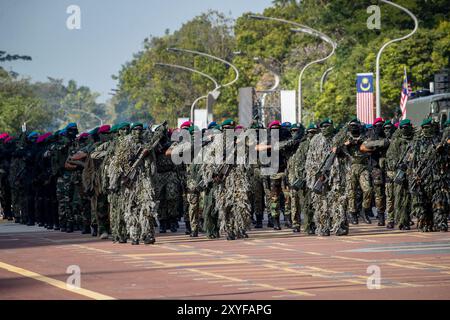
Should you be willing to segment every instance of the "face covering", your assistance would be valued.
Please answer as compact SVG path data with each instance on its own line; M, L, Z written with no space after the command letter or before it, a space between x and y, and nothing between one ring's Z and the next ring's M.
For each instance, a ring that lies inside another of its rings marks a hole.
M412 126L406 126L401 129L402 131L402 135L405 137L411 137L413 134L413 130Z
M331 136L334 132L334 128L331 124L331 126L322 128L322 132L325 137L327 137Z
M433 136L434 131L432 127L428 126L427 126L423 128L422 131L424 135L424 136L429 137Z
M359 126L353 125L350 128L350 133L354 136L359 136L361 131Z
M374 126L374 133L378 136L382 135L383 131L383 127L379 125L375 125L377 126Z

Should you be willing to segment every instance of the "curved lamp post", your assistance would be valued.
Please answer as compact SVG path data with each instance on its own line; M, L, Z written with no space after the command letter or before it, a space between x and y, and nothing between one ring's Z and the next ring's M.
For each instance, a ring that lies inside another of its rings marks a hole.
M297 121L300 122L302 121L302 78L304 73L309 67L313 65L324 61L330 58L335 52L337 45L333 40L324 34L319 31L305 25L295 22L283 19L264 16L258 15L249 15L248 17L252 19L261 20L277 21L285 24L289 24L295 26L296 28L291 30L295 32L300 32L309 34L319 38L328 43L332 46L332 51L327 57L313 61L307 64L301 71L299 76L298 101L298 108Z
M265 122L265 116L264 112L265 102L267 95L270 93L276 92L280 85L281 81L281 77L279 73L277 72L266 63L260 58L255 56L254 61L260 64L270 71L274 77L275 78L275 82L271 88L267 90L262 91L263 95L261 99L262 105L262 109L261 120L264 124Z
M197 51L179 48L167 48L168 51L175 52L181 52L188 53L196 55L198 55L210 58L216 60L225 64L231 67L234 71L236 75L235 79L232 81L226 84L220 86L220 88L225 87L231 86L232 85L236 82L238 81L240 75L238 70L234 65L227 61L218 57L205 53Z
M221 87L215 79L209 75L198 70L191 68L179 65L170 64L162 63L155 63L155 66L160 66L173 68L182 70L187 71L198 74L208 79L215 84L215 89L211 92L213 93L218 92L219 88ZM207 98L208 96L207 94L206 96L202 96L196 99L193 103L191 107L191 121L194 122L194 112L196 104L203 99Z
M390 1L385 0L381 0L381 2L391 5L407 13L414 21L415 27L413 31L407 35L396 39L391 40L384 44L378 53L376 61L376 117L381 117L381 92L380 65L380 61L382 53L390 44L404 40L410 37L415 34L418 29L418 20L415 15L405 8L401 6Z
M321 78L320 87L320 92L323 93L323 86L325 82L326 78L330 72L334 69L334 67L330 67L332 68L327 69L323 74Z

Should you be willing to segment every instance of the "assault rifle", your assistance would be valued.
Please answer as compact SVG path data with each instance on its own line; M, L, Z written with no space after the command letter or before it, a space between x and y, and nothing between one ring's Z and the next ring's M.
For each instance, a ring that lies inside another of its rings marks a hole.
M150 151L154 149L160 142L161 138L165 135L165 127L168 125L166 120L157 130L152 138L154 139L153 143L149 148L145 148L141 147L139 148L137 153L133 156L132 161L132 165L130 169L124 176L122 179L122 183L128 188L135 179L137 175L137 169L144 160L150 153Z
M317 194L324 194L325 192L326 186L327 186L330 179L330 174L331 168L336 158L336 154L335 152L331 152L326 158L322 164L319 170L316 174L316 181L313 188L313 192Z
M405 181L406 177L406 165L405 160L409 152L412 148L412 144L410 143L408 147L406 149L402 156L397 163L395 167L397 171L397 172L394 179L394 183L401 185Z
M432 175L432 170L434 166L435 168L436 159L436 155L435 150L431 150L431 156L427 159L423 161L415 173L413 181L410 187L410 193L412 194L419 195L420 193L420 185L423 180Z

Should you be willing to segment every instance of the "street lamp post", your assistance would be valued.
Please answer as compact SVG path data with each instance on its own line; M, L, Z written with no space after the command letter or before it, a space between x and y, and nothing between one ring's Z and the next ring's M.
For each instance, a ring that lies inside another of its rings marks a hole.
M234 71L236 75L234 80L228 83L221 86L219 88L231 86L232 85L239 80L239 75L240 77L239 70L234 65L227 61L218 57L205 53L197 51L179 48L167 48L168 51L189 53L191 54L198 55L210 58L216 60L225 64L231 67Z
M385 0L381 0L381 2L391 5L407 13L414 21L415 27L413 31L407 35L396 39L391 40L384 44L380 50L377 55L376 64L376 117L381 117L381 89L380 68L380 62L381 56L383 52L390 44L404 40L410 37L415 34L418 29L418 20L415 15L405 8L401 6L390 1Z
M320 92L323 93L323 88L326 78L330 72L335 68L332 67L328 69L327 69L323 74L321 78L320 87Z
M221 87L215 79L209 75L198 70L191 68L179 65L170 64L162 63L155 63L155 66L160 66L173 68L187 71L198 74L208 79L215 84L215 89L211 92L218 92L218 91ZM191 106L191 120L194 124L194 113L196 105L199 101L208 97L208 95L204 96L202 96L196 99Z
M256 15L249 15L248 17L252 19L261 20L267 20L280 22L285 24L289 24L297 27L291 31L306 33L319 38L328 43L332 46L332 51L327 57L320 59L314 61L307 64L301 71L299 76L298 93L298 108L297 121L300 122L302 121L302 78L305 71L311 66L317 63L322 62L330 58L335 52L337 45L333 40L324 34L319 31L307 26L303 25L299 23L283 19L264 16Z
M254 61L259 63L265 67L265 68L271 72L275 79L275 81L273 85L270 89L262 91L263 95L261 99L261 120L264 124L266 122L265 119L264 109L265 107L265 102L268 94L273 93L277 91L280 85L281 79L279 72L275 71L273 67L272 67L267 63L266 63L260 58L255 56Z

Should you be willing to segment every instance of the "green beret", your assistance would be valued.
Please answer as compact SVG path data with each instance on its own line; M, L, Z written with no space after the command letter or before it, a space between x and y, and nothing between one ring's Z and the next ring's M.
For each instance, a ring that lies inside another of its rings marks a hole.
M308 127L307 130L317 130L318 128L316 124L312 122L311 122Z
M450 119L448 119L445 123L446 128L448 126L450 126Z
M222 124L222 126L234 126L235 124L234 120L230 119L226 119Z
M199 131L199 127L195 125L194 126L190 126L188 130L190 134L192 134L197 131Z
M99 127L97 127L88 132L90 136L97 134L99 129Z
M384 126L386 126L391 125L392 127L392 123L391 120L386 120L383 125Z
M130 128L130 123L126 122L121 122L123 123L119 123L117 126L117 129L116 130L118 131L124 128Z
M405 119L401 121L400 120L400 125L398 126L402 127L407 125L411 125L411 121L409 119Z
M327 118L326 119L325 118L322 122L321 121L319 126L321 127L326 124L331 124L332 126L333 122L331 119Z
M143 123L139 122L133 122L131 126L131 129L133 129L137 127L142 127L142 128L144 127Z
M421 124L422 127L427 125L431 125L432 124L432 120L431 118L427 118L426 120L425 118Z
M356 117L355 117L351 119L349 123L350 124L355 123L359 125L361 124L360 120Z

